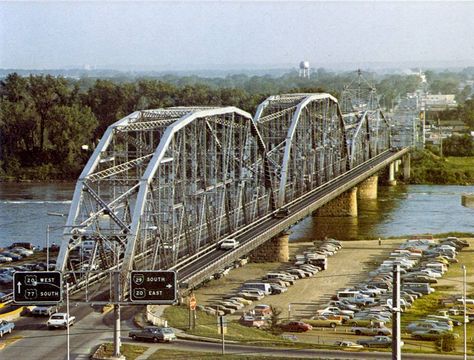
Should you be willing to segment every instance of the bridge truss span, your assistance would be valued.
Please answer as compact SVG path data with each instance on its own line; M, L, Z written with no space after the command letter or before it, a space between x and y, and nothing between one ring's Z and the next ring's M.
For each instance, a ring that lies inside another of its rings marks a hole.
M345 125L336 99L329 94L289 94L269 97L259 106L254 119L269 151L267 155L274 179L273 183L277 184L276 194L278 201L278 207L281 207L316 187L345 172L348 168L348 153L345 130Z
M180 260L216 243L233 232L267 214L273 210L264 144L250 114L234 107L214 108L185 107L142 111L132 114L109 127L78 181L67 225L69 230L65 231L57 267L62 270L78 270L86 264L86 268L107 270L116 265L126 272L131 269L159 269L170 268ZM84 254L85 244L91 253Z

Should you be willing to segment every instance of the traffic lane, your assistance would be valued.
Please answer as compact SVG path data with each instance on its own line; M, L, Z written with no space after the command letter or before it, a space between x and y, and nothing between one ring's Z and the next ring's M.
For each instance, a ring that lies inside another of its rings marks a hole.
M46 359L51 360L62 360L66 358L67 344L67 331L63 329L49 330L45 326L44 330L23 330L13 334L22 336L22 339L10 345L0 352L0 358L5 359L38 360ZM72 359L79 357L86 358L95 347L102 342L109 341L113 338L113 329L104 324L102 314L96 312L92 312L85 316L73 326L70 329L70 353Z
M344 351L320 349L306 349L263 347L256 346L225 343L225 352L228 356L229 354L238 355L253 355L276 356L290 358L312 358L319 357L327 359L392 359L391 352L364 352ZM169 349L193 352L208 352L219 353L223 350L221 342L213 343L178 339L177 341L167 344L157 344L142 342L138 342L123 338L123 342L133 344L143 344L157 349ZM412 360L426 360L428 355L430 359L457 360L464 358L462 356L427 354L415 354L403 353L403 359Z
M47 329L46 323L50 316L37 316L27 315L23 316L16 320L14 320L15 326L15 331L28 330L43 330ZM76 322L81 320L93 312L99 312L99 310L93 308L89 305L83 304L70 304L70 310L71 316L76 316ZM63 306L58 309L58 312L66 312L66 308L67 307Z

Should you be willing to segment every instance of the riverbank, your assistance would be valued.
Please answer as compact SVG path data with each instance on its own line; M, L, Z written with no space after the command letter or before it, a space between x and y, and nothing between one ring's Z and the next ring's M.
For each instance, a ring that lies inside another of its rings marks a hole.
M474 184L474 157L441 157L434 154L427 150L421 151L417 150L412 152L411 175L408 184L427 185L470 185ZM404 181L400 177L399 181Z

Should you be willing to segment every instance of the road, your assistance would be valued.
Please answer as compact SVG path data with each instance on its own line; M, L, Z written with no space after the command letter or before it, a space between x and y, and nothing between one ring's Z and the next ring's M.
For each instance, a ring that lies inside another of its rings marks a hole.
M0 359L35 360L45 359L52 360L61 360L66 359L67 349L67 343L66 330L48 330L46 326L47 317L24 317L15 322L16 327L11 336L22 336L22 339L9 345L4 349L0 351ZM104 315L97 309L85 304L81 304L71 307L71 314L76 317L76 323L70 329L70 359L89 359L92 350L101 342L113 342L113 314L111 313ZM138 309L136 306L124 308L121 313L122 317L121 323L123 336L127 336L128 329L132 328L132 319Z
M266 347L233 344L225 343L225 353L239 355L254 355L277 356L287 358L300 359L313 358L317 357L327 359L391 359L391 353L387 352L361 352L312 349L287 349L271 347ZM221 343L213 343L184 340L178 340L171 344L151 344L145 343L151 350L148 355L160 349L171 349L192 352L207 352L220 353L222 349ZM408 354L402 353L403 360L425 360L429 358L431 360L458 360L463 358L461 356L426 354ZM127 344L133 342L126 340Z

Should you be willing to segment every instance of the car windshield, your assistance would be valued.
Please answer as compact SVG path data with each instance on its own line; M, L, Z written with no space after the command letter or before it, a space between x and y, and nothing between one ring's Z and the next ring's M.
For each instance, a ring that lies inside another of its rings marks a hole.
M63 319L63 316L61 315L54 315L50 318L53 319Z
M168 334L172 334L173 332L173 330L169 328L165 328L161 329L163 333Z

